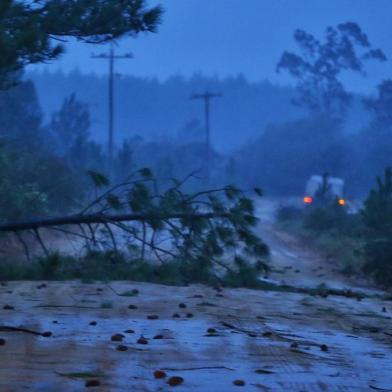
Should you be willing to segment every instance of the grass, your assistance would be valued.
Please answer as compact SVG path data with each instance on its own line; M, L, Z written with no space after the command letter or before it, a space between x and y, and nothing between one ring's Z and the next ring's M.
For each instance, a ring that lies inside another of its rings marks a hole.
M92 252L80 258L65 256L54 253L45 258L36 259L31 264L5 261L0 261L0 281L25 280L49 280L56 281L79 280L84 283L105 282L121 280L137 281L179 286L196 283L212 286L220 286L237 288L241 287L272 291L287 291L286 287L277 285L259 280L260 271L255 267L244 262L234 270L228 271L223 275L218 275L213 268L202 263L192 263L185 261L175 260L160 264L137 260L128 260L123 254L113 262L112 252L108 255L104 252ZM115 294L124 297L137 297L137 291L131 290ZM110 304L101 304L101 308L110 308Z
M254 267L244 264L237 271L228 272L220 278L212 271L200 265L177 261L172 261L161 265L135 260L127 261L125 257L121 258L115 264L112 257L107 258L105 253L94 253L93 255L89 254L82 258L65 257L58 254L52 254L46 260L38 259L30 264L22 263L0 262L0 281L25 280L44 280L63 281L79 279L83 282L91 283L96 281L105 282L120 280L125 280L156 283L175 286L182 286L193 283L198 283L213 286L219 285L230 288L249 288L258 290L278 292L297 293L325 297L329 295L342 296L352 298L359 298L370 297L362 293L343 290L335 290L323 285L313 288L300 288L288 285L281 285L269 282L265 282L258 279L259 273ZM133 297L137 295L137 291L125 291L116 295L127 297ZM114 304L110 301L105 301L99 306L103 309L112 309ZM392 300L392 298L382 298L386 300Z
M114 261L112 253L108 255L104 252L91 252L80 258L65 256L55 253L51 254L47 257L38 258L30 263L5 260L0 261L0 281L31 280L51 280L56 281L79 280L84 283L105 282L120 280L126 280L165 284L177 286L182 286L193 283L200 283L208 285L225 285L233 287L255 287L258 274L254 267L246 266L222 278L218 278L213 268L201 264L175 260L160 264L137 260L127 259L123 254ZM134 291L125 291L117 295L127 297L133 297L138 294Z

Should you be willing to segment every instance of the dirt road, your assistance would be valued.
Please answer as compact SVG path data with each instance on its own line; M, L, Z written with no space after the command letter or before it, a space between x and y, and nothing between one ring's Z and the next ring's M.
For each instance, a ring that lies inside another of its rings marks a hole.
M234 289L215 290L204 286L175 287L127 282L104 284L12 282L0 285L0 340L0 371L0 392L39 391L55 392L92 390L103 391L186 391L221 392L242 390L251 391L392 391L392 302L372 297L360 300L331 295L326 298L296 293ZM315 261L314 256L298 248L296 243L274 231L265 218L263 234L272 247L275 265L289 268L286 274L277 273L272 279L285 279L299 285L317 284L320 280L356 289L352 282L346 282L332 271L319 272L321 260ZM158 380L153 374L159 369L167 376ZM11 331L9 327L23 327L21 331ZM31 333L51 332L44 336ZM177 381L179 386L170 386Z
M339 272L339 266L335 261L326 259L310 249L299 240L292 235L286 232L276 229L275 212L282 201L278 199L262 199L258 202L256 212L260 219L260 224L258 225L257 232L269 246L271 250L271 261L272 272L269 277L273 282L291 285L299 287L309 287L314 288L320 285L325 285L331 288L340 289L344 289L359 290L368 294L375 293L381 294L381 291L365 281L359 282L358 280L350 279ZM298 202L294 199L293 203Z
M37 332L52 332L50 337L38 336L24 332L0 331L0 337L5 339L5 345L0 346L0 390L5 392L18 391L83 391L86 381L97 380L102 384L94 389L101 391L164 391L172 389L166 382L171 376L181 376L185 381L176 388L180 391L232 391L242 388L233 384L234 380L244 380L247 391L349 391L392 390L392 341L391 302L372 299L358 300L331 296L325 298L281 292L271 292L240 289L220 292L201 286L179 288L145 284L116 283L109 285L85 285L77 283L52 283L40 289L33 283L19 282L1 286L0 325L24 327ZM164 370L168 377L160 381L154 378L155 370ZM113 289L119 294L138 289L140 293L132 297L116 295ZM114 334L123 334L122 341L115 342L110 339ZM3 305L11 305L14 309L3 309ZM140 344L142 335L148 344ZM118 351L119 345L123 345L125 351Z

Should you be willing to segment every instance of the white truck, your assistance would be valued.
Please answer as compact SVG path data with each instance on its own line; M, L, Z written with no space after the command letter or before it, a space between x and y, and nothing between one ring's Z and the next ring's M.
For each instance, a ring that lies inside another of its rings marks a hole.
M303 199L305 204L310 205L314 203L318 197L322 198L326 201L327 200L337 200L338 204L342 206L346 206L346 201L344 198L344 180L335 177L316 175L312 175L306 184L306 187L304 199Z

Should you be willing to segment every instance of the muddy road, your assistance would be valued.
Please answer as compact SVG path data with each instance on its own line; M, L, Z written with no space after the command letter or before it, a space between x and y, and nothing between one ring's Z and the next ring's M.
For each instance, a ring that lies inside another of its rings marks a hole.
M280 204L284 203L286 200L274 199L262 199L256 206L256 213L260 219L260 223L257 228L257 234L269 245L271 252L271 263L272 271L269 278L276 283L292 285L298 287L305 287L314 288L320 285L325 285L331 288L358 290L368 293L382 293L377 289L369 283L365 281L359 281L359 278L354 279L350 279L339 272L340 267L337 261L333 260L329 260L313 251L299 240L292 235L277 228L275 220L275 213ZM295 199L290 202L295 205L301 202Z
M275 271L270 279L299 286L313 286L324 283L342 288L368 290L369 295L361 300L342 296L321 296L280 291L260 291L244 289L215 289L199 285L176 287L128 282L101 284L30 282L4 282L0 287L0 386L0 392L39 391L167 391L171 390L224 392L241 390L252 391L392 391L392 302L381 297L381 293L368 287L359 287L336 274L335 268L300 246L294 239L274 230L269 206L261 205L258 212L264 220L260 233L271 246Z

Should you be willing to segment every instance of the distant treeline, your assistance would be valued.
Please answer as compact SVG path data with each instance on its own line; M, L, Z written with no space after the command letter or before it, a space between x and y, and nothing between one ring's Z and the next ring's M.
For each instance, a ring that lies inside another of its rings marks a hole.
M276 87L267 82L252 84L241 77L221 80L196 76L189 80L177 77L164 82L127 77L117 83L117 146L114 165L116 180L121 180L124 175L141 167L150 166L158 176L167 178L174 177L180 178L194 171L202 170L197 174L204 175L206 152L204 142L203 114L201 103L188 99L192 92L207 89L222 92L225 97L214 102L213 121L215 134L210 183L233 183L248 188L255 186L262 187L267 194L288 195L301 195L307 178L311 175L326 173L346 179L348 193L354 196L366 194L374 182L374 177L391 164L392 139L388 124L381 124L363 105L359 97L355 99L351 110L344 122L337 122L327 117L307 115L290 102L295 92L290 88ZM75 73L67 75L59 74L30 74L35 84L27 82L18 87L0 94L2 106L0 127L9 174L16 186L21 176L26 178L30 194L37 195L44 179L50 177L51 170L65 170L57 188L51 183L42 185L45 197L38 199L50 212L52 208L71 206L83 195L83 173L90 169L106 172L106 78ZM18 165L13 167L12 150L18 157ZM219 146L228 148L219 151ZM27 200L26 205L33 205Z
M281 123L298 118L301 114L301 110L290 103L295 91L291 88L274 85L267 81L251 83L241 76L219 79L196 74L190 80L176 75L163 82L153 79L146 79L130 76L117 76L115 82L115 128L118 145L122 140L140 136L148 141L163 137L177 139L181 142L204 140L204 110L202 102L190 100L192 94L209 90L222 93L223 97L214 101L212 110L213 144L221 152L235 149L250 138L260 134L265 126L270 123ZM60 73L35 72L26 74L26 78L33 80L44 113L49 116L60 107L64 99L74 93L78 99L88 104L92 121L91 134L97 141L106 141L108 116L107 101L107 76L88 75L75 71L68 74Z
M261 82L250 82L241 75L220 79L196 74L189 79L179 76L174 76L165 81L129 76L120 76L115 79L115 126L118 144L123 140L139 136L148 141L163 137L177 139L181 142L198 141L204 140L204 115L202 103L190 100L191 94L208 90L222 93L223 97L214 101L212 110L213 144L218 151L225 152L235 149L262 133L267 125L287 122L300 118L304 111L291 103L295 94L294 88L275 85L266 80ZM44 114L49 116L60 107L64 99L74 93L78 99L88 104L92 121L91 135L96 141L106 141L108 117L107 100L107 77L81 73L76 70L68 74L60 72L31 72L26 75L26 79L30 79L34 82ZM354 105L349 115L346 128L351 131L367 119L360 105Z
M314 116L282 124L270 125L256 138L239 149L236 153L232 155L230 169L232 178L236 178L240 185L247 187L254 186L262 186L267 193L282 196L288 195L299 196L303 194L306 180L313 174L327 174L345 179L347 197L363 197L367 195L370 188L374 185L376 176L383 172L386 167L392 165L392 131L390 126L382 126L375 122L366 124L355 133L349 134L343 131L341 124L329 118L318 116Z

